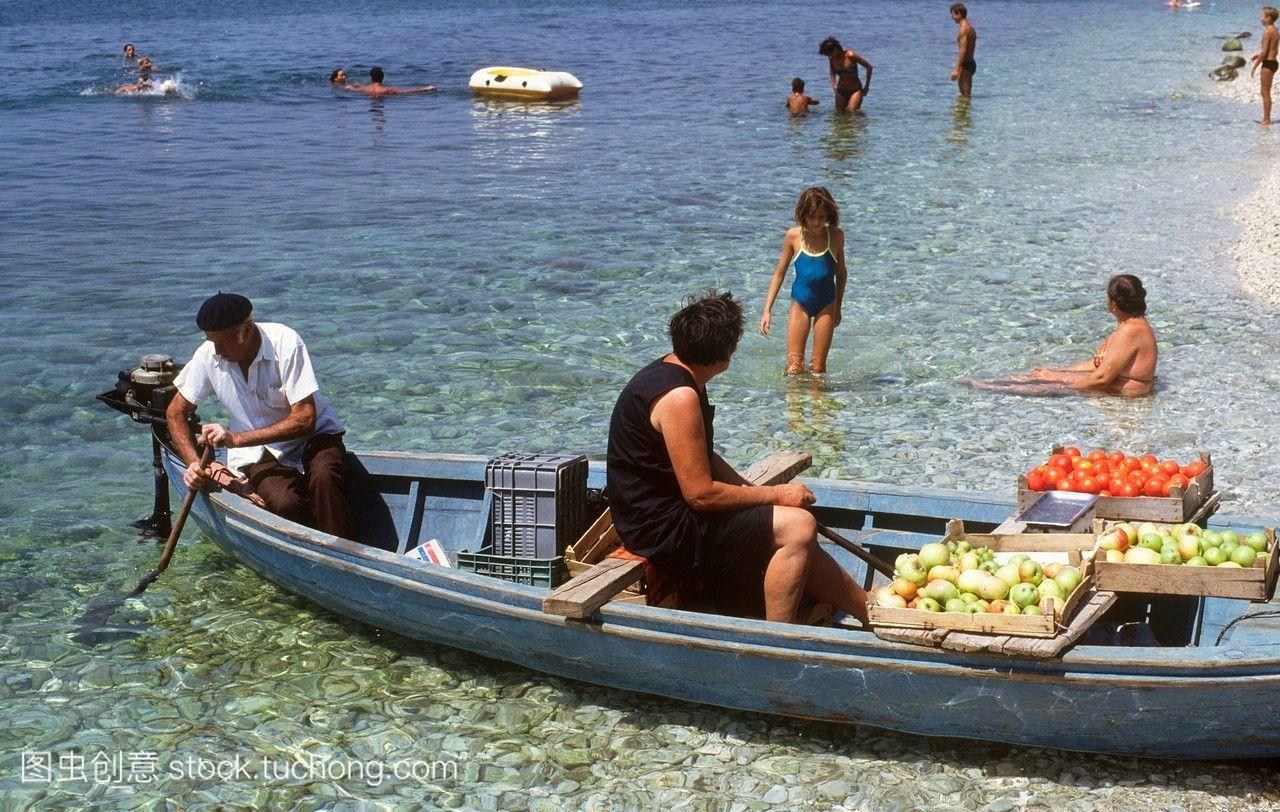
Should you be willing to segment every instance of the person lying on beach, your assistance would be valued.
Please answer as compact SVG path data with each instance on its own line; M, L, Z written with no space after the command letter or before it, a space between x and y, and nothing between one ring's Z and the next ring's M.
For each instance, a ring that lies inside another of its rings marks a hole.
M965 98L971 98L972 82L977 67L974 57L977 36L976 31L967 18L967 7L962 3L956 2L950 8L951 17L958 27L957 38L958 54L956 64L950 76L951 81L957 82L960 95Z
M383 85L383 81L385 77L384 71L379 67L373 67L370 71L370 83L366 85L359 85L347 84L345 89L367 95L378 97L388 95L403 95L433 92L437 89L435 85L428 85L416 88L400 88Z
M347 77L344 69L338 68L333 71L329 79L330 85L346 87L347 85Z
M135 46L131 43L126 43L123 47L124 60L133 61L136 59L136 53Z
M1271 90L1274 77L1280 64L1277 60L1278 45L1280 47L1280 34L1275 25L1280 12L1276 7L1266 6L1262 8L1260 20L1263 25L1263 34L1261 39L1259 52L1252 57L1253 67L1250 74L1251 79L1261 67L1260 84L1260 93L1262 101L1262 118L1257 122L1265 126L1271 125Z
M792 80L791 86L792 92L788 97L785 103L791 114L797 116L805 114L810 106L819 104L818 100L805 94L805 83L802 78L797 77Z
M1155 333L1146 318L1146 292L1139 278L1129 273L1111 277L1107 290L1107 308L1117 321L1116 329L1099 345L1092 358L1062 369L1037 368L1030 373L997 379L968 381L974 388L1028 395L1086 394L1137 397L1151 393L1155 379L1158 351Z
M829 75L832 88L835 93L835 103L837 111L850 112L859 110L866 94L869 93L873 68L869 62L853 51L845 49L835 37L828 37L820 43L819 54L829 58ZM859 65L866 69L866 78L865 85L859 77Z

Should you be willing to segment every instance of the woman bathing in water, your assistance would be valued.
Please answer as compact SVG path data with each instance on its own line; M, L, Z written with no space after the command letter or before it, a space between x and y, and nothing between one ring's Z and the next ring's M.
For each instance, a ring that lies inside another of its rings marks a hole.
M844 233L839 227L839 209L826 187L812 187L802 192L795 209L796 226L786 232L780 257L774 273L759 324L759 332L767 338L771 324L771 311L790 264L794 261L796 274L791 291L792 300L787 329L787 374L798 374L804 371L805 348L811 328L814 335L811 370L818 374L824 374L835 327L841 322L841 309L847 277L844 255Z
M828 57L830 82L835 94L835 106L838 111L850 112L859 110L866 94L869 92L873 69L870 63L853 51L844 49L836 37L828 37L820 43L819 54ZM859 64L866 69L865 83L860 79L858 68Z
M1107 308L1117 321L1116 329L1099 345L1092 358L1063 369L1037 368L1030 373L999 379L970 381L976 388L1020 394L1037 395L1065 394L1076 392L1085 394L1136 397L1151 393L1155 378L1158 350L1155 334L1146 317L1146 292L1139 278L1129 273L1111 277L1107 290L1108 297Z

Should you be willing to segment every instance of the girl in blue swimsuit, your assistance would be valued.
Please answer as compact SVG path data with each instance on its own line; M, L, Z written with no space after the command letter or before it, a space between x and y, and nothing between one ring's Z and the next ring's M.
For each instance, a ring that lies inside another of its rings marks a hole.
M766 299L759 327L761 334L767 337L771 326L771 311L785 277L788 266L794 263L796 272L791 291L792 302L787 329L787 374L798 374L804 371L805 349L811 330L813 334L811 372L824 374L835 327L841 322L841 308L847 277L844 255L844 234L839 228L839 211L836 203L825 187L811 187L802 193L795 207L795 219L798 225L788 230Z

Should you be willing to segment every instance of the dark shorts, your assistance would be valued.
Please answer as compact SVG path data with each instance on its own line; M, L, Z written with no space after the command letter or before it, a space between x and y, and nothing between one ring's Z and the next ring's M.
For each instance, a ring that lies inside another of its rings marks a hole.
M698 576L704 587L702 597L722 613L746 617L764 617L764 603L763 582L765 571L774 552L773 537L773 505L765 505L711 518L712 526L701 551Z
M961 66L962 70L971 73L976 73L977 64L975 60L971 59L963 62Z
M1261 60L1261 68L1276 72L1278 67L1280 67L1277 60Z

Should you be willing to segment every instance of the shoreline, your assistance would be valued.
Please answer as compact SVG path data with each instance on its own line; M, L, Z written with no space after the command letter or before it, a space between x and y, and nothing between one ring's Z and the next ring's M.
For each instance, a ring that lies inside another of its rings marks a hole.
M1280 306L1280 250L1280 162L1276 162L1265 173L1253 192L1234 207L1232 215L1241 228L1231 247L1241 287L1246 293L1273 307ZM1250 78L1243 70L1235 80L1214 83L1219 93L1229 99L1251 106L1255 115L1261 114L1261 100L1257 77ZM1273 88L1273 104L1278 95Z

